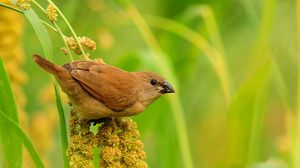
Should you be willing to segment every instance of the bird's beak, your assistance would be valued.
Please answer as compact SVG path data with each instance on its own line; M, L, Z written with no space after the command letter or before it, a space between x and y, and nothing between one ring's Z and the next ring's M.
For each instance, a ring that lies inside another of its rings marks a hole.
M162 87L163 87L161 91L159 91L163 94L170 93L175 93L175 90L174 89L168 81L166 81L164 82Z

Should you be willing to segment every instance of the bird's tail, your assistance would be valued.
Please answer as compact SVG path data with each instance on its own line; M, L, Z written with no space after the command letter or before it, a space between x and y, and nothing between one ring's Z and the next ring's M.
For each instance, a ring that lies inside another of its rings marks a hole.
M54 64L42 57L38 55L34 54L33 57L34 60L41 68L55 76L56 79L59 85L62 87L63 91L69 95L75 95L77 90L76 91L76 86L77 88L79 84L76 81L75 83L70 73L70 70L67 69L62 66Z
M61 70L61 66L56 65L52 63L44 58L36 54L34 54L33 57L34 61L42 68L48 72L56 76Z

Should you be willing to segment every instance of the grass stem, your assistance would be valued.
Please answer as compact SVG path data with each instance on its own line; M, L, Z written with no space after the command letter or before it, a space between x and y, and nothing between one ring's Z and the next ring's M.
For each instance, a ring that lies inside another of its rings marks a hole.
M85 59L85 60L89 60L89 59L82 46L79 40L77 35L72 27L69 22L64 15L60 10L53 2L52 0L47 0L48 2L53 4L64 21L67 25L71 32L74 38L77 43L77 45L78 45L81 52Z
M45 9L37 2L34 0L31 1L42 11L42 12L46 14L47 13Z
M61 100L60 94L59 87L57 83L53 78L54 84L55 93L56 99L56 103L59 116L60 122L60 131L61 135L62 153L64 161L64 168L68 168L69 166L69 161L66 152L68 148L68 137L66 125L67 125L65 119L64 111Z
M67 53L70 57L71 61L75 60L74 59L71 51L69 47L68 48L68 44L67 44L65 35L63 34L61 30L55 22L52 22L56 28L57 32L59 33L66 47L68 53Z
M0 6L13 10L19 13L23 14L23 11L20 10L16 8L9 5L5 4L1 2L0 1Z
M71 52L67 44L65 39L66 37L62 32L56 23L57 22L52 21L52 23L55 27L55 28L46 22L44 21L42 21L42 23L50 28L54 31L58 33L61 37L64 43L66 48L67 48L68 55L70 56L71 61L73 61L74 60ZM46 14L47 14L47 12L40 4L33 0L32 2L41 10ZM55 6L57 9L57 10L59 9Z
M31 141L26 135L22 129L18 124L5 114L3 113L5 112L0 111L0 118L1 122L5 122L8 127L13 129L14 132L18 135L20 139L23 143L24 145L27 149L29 153L32 158L34 163L37 168L44 168L43 162L42 162L41 158L40 158L38 153L31 142Z
M198 33L183 25L177 22L165 18L153 16L147 16L147 20L149 24L150 25L157 28L171 32L172 32L180 36L190 42L196 47L200 50L203 51L210 61L211 61L213 68L220 80L225 99L228 106L230 103L232 98L231 83L229 79L225 64L220 52L217 49L210 45L208 41Z

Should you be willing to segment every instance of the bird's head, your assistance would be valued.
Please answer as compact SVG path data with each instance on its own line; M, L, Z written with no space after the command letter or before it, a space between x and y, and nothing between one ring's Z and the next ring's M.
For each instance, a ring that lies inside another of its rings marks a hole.
M175 91L171 84L166 80L160 76L154 73L150 72L138 72L137 75L139 79L139 84L141 88L141 93L144 101L148 102L149 104L151 103L159 97L164 94L171 93L175 93Z

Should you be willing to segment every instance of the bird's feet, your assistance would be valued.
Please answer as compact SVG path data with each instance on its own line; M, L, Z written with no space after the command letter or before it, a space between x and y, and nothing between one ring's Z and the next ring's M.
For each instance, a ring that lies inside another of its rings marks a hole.
M95 125L100 124L106 121L112 119L110 118L103 118L99 119L95 119L89 120L92 125L95 126Z

